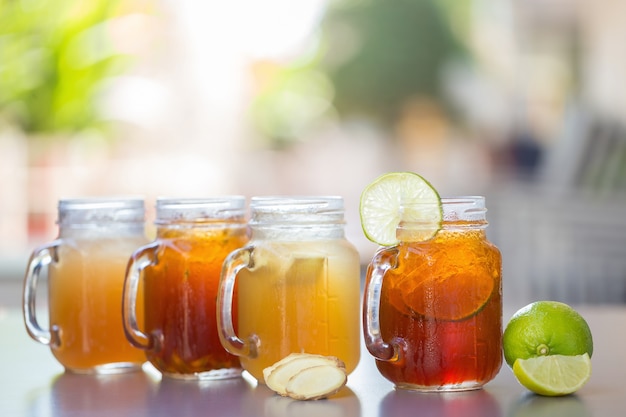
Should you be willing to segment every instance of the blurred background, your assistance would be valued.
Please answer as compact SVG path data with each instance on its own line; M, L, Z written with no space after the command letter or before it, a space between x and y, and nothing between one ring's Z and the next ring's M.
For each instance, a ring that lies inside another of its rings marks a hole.
M489 237L504 252L504 301L515 308L535 299L549 298L574 303L624 303L626 299L626 59L626 3L620 0L232 0L227 2L184 0L0 0L0 303L19 305L20 287L29 254L37 245L56 238L56 206L60 198L111 195L143 195L146 199L150 223L156 196L185 196L293 194L337 194L346 198L347 237L357 246L365 265L376 249L361 233L358 212L359 192L378 175L388 171L412 170L424 175L444 196L478 194L487 195Z

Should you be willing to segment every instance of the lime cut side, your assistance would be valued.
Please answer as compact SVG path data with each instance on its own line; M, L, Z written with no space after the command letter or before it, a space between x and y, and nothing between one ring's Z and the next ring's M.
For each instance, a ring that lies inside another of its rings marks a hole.
M382 246L389 246L397 244L396 230L401 221L419 224L419 228L414 229L411 234L411 241L424 241L433 237L440 228L443 216L440 196L430 183L419 175L411 172L394 172L381 175L363 190L360 201L360 215L362 228L365 235L369 240Z
M593 340L590 328L585 320L575 309L568 305L560 302L544 300L534 302L520 309L512 316L503 333L503 349L506 362L511 368L517 359L527 359L539 356L558 355L576 356L586 353L592 358L593 352Z
M585 354L572 356L558 355L543 356L527 359L520 359L516 360L513 366L513 373L521 384L528 389L538 394L546 396L559 396L571 394L582 388L591 376L592 370L590 356L586 353Z

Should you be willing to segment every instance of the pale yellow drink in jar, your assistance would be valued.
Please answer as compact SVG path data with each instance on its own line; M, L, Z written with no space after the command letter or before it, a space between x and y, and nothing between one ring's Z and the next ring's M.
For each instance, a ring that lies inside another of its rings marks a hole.
M316 240L307 242L265 242L254 249L252 269L241 269L238 275L239 318L237 322L239 336L245 340L256 340L256 355L249 357L241 356L242 366L258 380L263 381L262 370L293 352L302 352L336 356L344 362L348 373L354 370L359 360L360 350L360 298L359 261L358 254L349 242L338 240Z
M53 335L52 351L57 360L67 368L75 372L90 372L95 368L103 366L139 367L146 359L143 351L132 346L125 337L122 324L121 305L123 285L126 265L131 254L138 247L146 243L145 239L136 237L115 238L105 237L95 237L91 239L76 239L66 238L58 250L58 262L50 263L49 274L49 310L50 328ZM138 320L143 324L143 298L138 296Z

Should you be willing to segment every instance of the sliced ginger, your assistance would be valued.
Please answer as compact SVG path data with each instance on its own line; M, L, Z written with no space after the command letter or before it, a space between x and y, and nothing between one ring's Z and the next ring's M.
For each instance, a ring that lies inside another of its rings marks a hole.
M344 363L336 357L301 353L293 353L284 358L273 365L264 369L263 374L267 386L278 394L300 400L313 400L325 398L335 393L348 382Z
M335 393L345 385L347 381L347 376L344 368L331 365L319 365L304 369L291 377L288 382L286 388L287 395L295 399L302 400L313 400L325 398Z

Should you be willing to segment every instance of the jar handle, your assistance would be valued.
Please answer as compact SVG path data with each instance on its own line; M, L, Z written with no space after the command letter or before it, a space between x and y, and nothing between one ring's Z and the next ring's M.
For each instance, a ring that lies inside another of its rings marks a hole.
M38 342L55 348L60 346L60 332L58 326L54 325L49 329L42 328L37 319L36 310L36 292L42 268L47 267L53 262L58 262L58 246L62 243L58 239L50 243L42 246L34 250L29 260L24 282L23 293L23 302L22 307L25 326L29 336Z
M247 342L238 337L235 332L233 322L233 302L236 277L239 271L244 268L252 268L254 265L252 254L254 250L254 246L249 246L233 251L225 260L222 268L218 291L216 314L217 315L218 333L221 343L225 350L235 355L251 358L257 357L257 342L255 334Z
M384 361L395 361L398 359L399 347L384 341L381 334L380 323L380 306L382 285L384 276L389 269L394 269L397 265L398 250L396 246L389 248L383 248L377 251L368 267L364 293L363 320L363 328L365 345L370 353L377 359Z
M145 268L156 263L157 253L160 246L158 242L154 242L138 249L133 253L127 265L124 283L122 301L122 318L125 335L129 342L135 347L146 350L151 350L155 348L156 339L152 335L142 332L139 328L137 320L137 294L140 279Z

